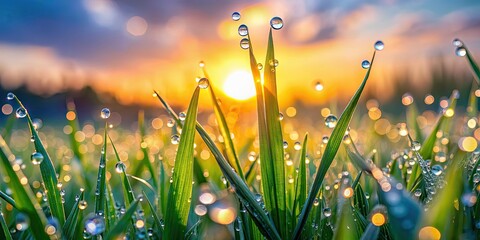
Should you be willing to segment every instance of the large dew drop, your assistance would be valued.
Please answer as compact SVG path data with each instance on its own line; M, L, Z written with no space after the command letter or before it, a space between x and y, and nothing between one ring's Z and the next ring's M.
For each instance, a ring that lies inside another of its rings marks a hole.
M463 43L460 39L456 38L452 41L454 42L452 42L455 47L462 47L463 45Z
M118 173L120 173L124 172L126 167L124 163L122 162L117 162L115 166L115 171Z
M370 68L370 62L367 60L363 60L361 64L362 66L362 68L366 69Z
M97 235L105 231L105 221L103 216L99 216L97 215L87 219L85 222L85 231L91 235Z
M206 78L201 78L198 82L198 84L199 88L203 89L207 89L209 86L209 80Z
M26 109L22 107L19 107L16 111L16 117L18 118L22 118L26 117L27 113Z
M44 157L41 153L37 152L33 152L31 156L31 160L32 164L37 165L41 164L44 159Z
M331 129L335 127L337 123L337 117L331 114L329 115L325 118L325 125L329 128Z
M443 167L439 165L433 165L431 168L432 173L437 176L441 175L443 171Z
M457 47L455 51L456 55L460 57L462 57L466 55L466 53L467 53L465 48L463 47Z
M278 30L282 28L284 24L283 25L283 20L279 17L274 17L270 20L270 24L273 29Z
M86 201L82 200L81 200L78 205L78 208L81 210L85 210L87 208L88 204Z
M180 140L180 136L176 135L173 135L171 138L171 143L177 145L175 144L179 144Z
M317 82L316 82L314 87L316 91L322 91L324 88L323 84L319 81Z
M330 217L332 213L332 210L328 207L327 207L323 209L323 215L326 217Z
M375 50L380 51L384 49L384 44L383 42L379 40L380 41L375 42L374 46Z
M247 49L249 48L249 40L247 38L243 38L240 42L240 44L241 48L246 50Z
M240 36L244 36L248 35L248 28L245 24L241 24L238 29L238 33Z
M241 16L242 15L238 12L233 12L232 14L232 18L235 22L236 21L240 20Z
M107 108L103 108L101 111L101 118L106 119L108 119L109 118L111 113L109 109Z

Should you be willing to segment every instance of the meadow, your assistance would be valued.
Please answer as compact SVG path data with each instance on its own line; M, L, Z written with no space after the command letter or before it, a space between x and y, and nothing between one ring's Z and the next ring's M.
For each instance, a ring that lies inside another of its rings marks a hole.
M1 169L0 195L1 201L0 238L5 239L480 239L480 161L477 99L479 95L480 69L466 46L459 38L453 41L455 52L472 70L475 81L470 92L461 93L453 89L449 98L429 95L424 99L415 99L406 93L401 100L407 115L390 120L383 116L377 100L366 101L367 112L363 114L354 113L376 61L381 61L381 52L386 47L382 41L373 41L372 58L358 64L366 71L364 78L344 109L322 108L318 115L324 123L320 126L304 126L302 119L295 119L294 108L282 114L279 110L276 77L277 61L274 54L274 33L283 27L282 18L275 17L271 19L267 51L263 62L259 62L246 25L239 26L240 46L250 55L250 65L256 91L256 124L245 128L236 127L242 116L217 101L217 89L209 79L206 63L198 63L203 75L198 79L186 112L176 112L158 92L152 92L164 114L150 119L141 110L138 115L138 125L135 129L116 127L110 123L111 111L105 107L99 113L101 121L79 124L74 101L67 103L64 125L52 127L31 116L14 92L5 96L11 105L9 120L1 123L0 153ZM200 95L211 100L213 108L206 120L197 119ZM438 105L437 111L418 111L419 104ZM468 99L466 110L456 106L460 98ZM233 21L241 17L234 12ZM324 86L314 85L319 92Z

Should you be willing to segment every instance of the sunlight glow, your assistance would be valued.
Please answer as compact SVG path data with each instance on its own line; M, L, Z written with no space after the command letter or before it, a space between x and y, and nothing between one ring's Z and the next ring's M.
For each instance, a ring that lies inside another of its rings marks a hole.
M223 90L228 96L237 100L246 100L256 95L254 83L252 75L248 72L244 70L237 70L239 71L232 72L227 78L223 85Z

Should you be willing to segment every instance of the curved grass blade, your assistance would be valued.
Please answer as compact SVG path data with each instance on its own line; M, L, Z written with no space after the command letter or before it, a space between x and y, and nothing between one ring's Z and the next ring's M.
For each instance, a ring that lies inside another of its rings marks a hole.
M182 131L175 161L173 176L172 175L173 182L170 187L168 195L167 210L165 218L165 225L164 238L169 239L182 239L185 235L190 207L189 197L190 199L192 192L193 170L195 129L198 107L198 103L200 88L197 87L193 95L188 108L187 115Z
M40 138L28 112L19 99L15 95L15 99L21 108L25 109L26 116L31 134L34 141L34 145L36 152L41 153L44 158L40 165L41 176L42 176L44 186L47 191L47 197L50 209L53 216L59 221L60 225L63 225L65 222L65 215L64 208L61 197L59 188L57 186L58 182L57 175L53 163Z
M7 202L7 203L11 205L15 208L17 208L14 200L9 196L5 193L1 191L0 192L0 198Z
M222 136L224 140L225 148L227 159L230 163L235 169L242 179L245 179L240 163L239 159L232 140L230 131L225 117L218 102L212 83L212 81L209 81L209 87L211 98L212 104L213 102L214 113L216 117L218 123L218 127ZM203 72L207 79L211 79L206 71L205 67L203 67Z
M35 235L37 239L49 239L48 235L44 231L47 220L41 208L41 207L35 199L34 195L28 184L28 179L23 173L18 164L14 162L15 157L11 152L3 138L0 135L0 165L4 176L8 176L10 180L7 184L10 189L12 189L12 195L15 200L15 205L18 210L24 213L29 217L31 224L30 226Z
M3 239L8 240L12 240L12 237L7 224L6 223L3 214L3 212L0 212L0 227L2 228L3 238ZM0 236L2 236L1 234Z
M115 207L115 199L109 182L107 182L106 185L106 207L105 212L106 228L107 230L111 228L116 220L117 220L117 217Z
M68 239L74 239L75 237L75 230L77 229L77 225L80 221L79 222L80 217L79 212L80 212L79 205L80 201L84 201L84 192L82 191L78 199L74 204L70 213L66 220L65 224L62 229L63 229L63 233L67 240Z
M365 77L360 86L346 107L332 133L326 147L319 166L313 183L310 189L306 203L303 207L297 225L294 230L293 239L299 239L302 231L304 227L315 198L321 186L326 173L336 154L342 142L343 138L356 107L356 106L365 86L371 71L375 57L375 51L371 61L371 65L366 74Z
M232 168L232 167L215 144L206 131L198 122L196 126L197 131L204 141L211 152L225 177L235 190L235 193L249 213L255 223L262 234L269 239L281 239L277 231L275 226L263 209L258 203L246 184ZM156 92L157 96L171 117L181 126L181 122L175 112L161 96ZM255 229L253 232L256 233Z
M198 226L202 223L202 219L199 219L196 223L192 225L188 231L186 233L184 239L189 239L194 235L197 230Z
M367 198L366 197L362 187L359 183L355 188L354 186L355 191L354 198L354 207L358 209L363 216L367 216L369 212L369 203Z
M123 190L124 200L125 198L125 205L127 209L131 203L135 200L135 197L129 180L125 171L125 167L121 167L121 178ZM114 143L109 135L107 135L110 140L111 143L117 160L117 164L121 163L123 164L120 158L117 150ZM117 171L117 169L114 170Z
M117 239L117 237L121 236L127 229L127 227L132 218L133 215L136 211L139 201L135 200L130 206L123 216L121 217L115 225L108 233L108 234L105 239L109 240L113 239Z
M480 85L480 69L477 64L477 63L473 57L471 53L468 49L464 43L462 47L466 50L466 54L467 60L472 70L474 77L476 80L478 85Z
M105 213L106 203L106 154L107 148L106 150L107 144L107 122L105 123L104 138L103 147L102 147L99 165L98 170L97 179L97 183L95 193L95 206L94 210L96 215L102 215Z

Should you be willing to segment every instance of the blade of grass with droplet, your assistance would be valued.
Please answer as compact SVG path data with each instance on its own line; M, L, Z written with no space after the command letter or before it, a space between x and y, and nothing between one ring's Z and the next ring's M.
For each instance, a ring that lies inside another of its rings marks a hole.
M79 206L79 202L84 200L84 192L82 191L79 197L75 202L70 213L67 218L65 224L62 229L63 229L63 233L67 240L68 239L75 239L75 230L77 229L77 225L80 221L79 220L79 213L80 211Z
M476 90L478 89L475 85L475 83L472 83L471 91L469 97L467 111L467 116L470 118L476 117L478 114L478 108L477 97L475 94Z
M18 210L28 215L31 224L30 225L32 231L36 233L36 239L49 239L44 230L45 225L47 221L41 207L35 199L34 195L28 183L27 177L23 173L18 164L14 162L15 157L11 152L3 138L0 135L0 168L3 169L3 176L8 176L10 180L7 184L12 191L12 196L15 201L15 205ZM17 166L14 168L18 171L14 170L13 166ZM26 184L22 184L23 181Z
M197 117L199 93L200 89L198 86L193 95L188 108L187 115L182 131L175 161L173 176L172 175L173 182L170 187L168 195L167 210L165 217L165 225L164 238L169 239L181 239L185 237L186 227L191 203L189 202L192 192L193 170L194 149L195 127Z
M367 198L366 197L362 187L360 184L358 184L353 188L355 189L354 200L354 207L358 209L360 213L364 216L367 216L369 212L369 203Z
M352 208L348 199L343 199L343 203L341 203L341 208L336 223L336 227L334 231L334 234L332 239L338 240L353 239L357 239L360 237L356 228L356 224L357 224L352 216L353 214Z
M105 214L106 202L106 162L107 140L107 128L108 126L106 121L104 131L104 139L102 148L100 158L97 177L97 183L95 193L95 209L94 207L95 214L99 215L103 215ZM93 237L96 238L96 236Z
M148 146L144 146L145 140L146 131L145 130L145 126L144 121L145 123L144 111L142 110L138 112L138 125L140 134L141 144L141 150L143 154L142 163L144 164L139 164L136 170L134 175L139 176L140 176L143 169L143 166L146 166L148 170L152 177L151 178L153 182L153 185L157 188L158 184L155 171L153 167L149 158L149 153Z
M203 67L203 72L207 79L209 79L209 87L211 99L212 103L213 103L214 113L216 117L219 129L224 141L225 148L227 159L234 168L241 178L245 179L238 157L237 153L235 149L229 128L225 117L219 104L215 93L214 88L211 80L210 82L210 77L206 71L205 67Z
M281 239L274 225L261 206L260 206L244 181L240 178L215 144L206 131L198 122L196 126L197 131L202 138L214 157L222 172L226 178L234 188L237 196L242 202L260 231L263 235L270 239ZM171 117L181 126L181 122L175 112L163 98L156 92L158 98ZM256 232L254 229L254 235Z
M380 228L376 226L371 223L369 223L367 227L363 233L360 239L361 240L367 240L374 239L378 239L380 232Z
M465 45L463 47L465 48L466 52L466 56L469 64L472 70L474 76L476 80L478 85L480 85L480 69L477 64L477 63L473 57L471 53Z
M40 170L42 178L47 194L47 198L52 215L57 219L62 227L65 222L65 215L64 208L61 197L59 188L57 186L58 182L57 175L53 163L40 138L28 112L20 100L15 96L15 99L20 106L26 111L26 116L31 134L34 141L34 146L36 151L42 154L44 158L40 165Z
M125 168L123 168L121 174L120 172L123 191L123 192L125 203L126 208L128 208L131 203L135 200L135 197L129 180L125 171ZM111 138L110 135L107 135L110 141L114 151L117 160L117 164L122 162L120 158L117 150L114 143Z
M295 226L297 223L297 217L300 213L302 207L305 203L307 195L307 180L306 163L306 159L308 139L308 132L304 138L301 154L299 160L299 170L296 189L297 192L293 208L294 213L292 216L292 222ZM311 228L307 228L302 234L304 238L311 235Z
M463 188L463 179L462 181L463 171L462 162L466 156L465 152L458 150L451 161L451 165L447 169L445 180L448 184L441 190L432 202L427 213L426 212L423 226L432 226L439 230L443 234L448 235L447 230L455 213L454 201L461 199Z
M5 193L1 191L0 192L0 198L7 202L9 204L13 206L13 208L17 208L14 200L9 196Z
M424 135L423 137L422 131L417 120L418 115L418 111L417 107L415 103L411 103L407 108L407 124L409 127L409 129L414 129L415 133L415 139L420 143L424 141Z
M304 227L315 198L321 186L326 173L336 154L342 142L344 136L357 105L359 99L369 77L375 57L375 51L371 60L371 65L366 74L360 86L346 107L339 119L330 137L321 160L313 183L310 189L307 200L302 209L297 225L294 230L293 239L299 239L302 231Z
M167 181L168 183L167 176L163 163L163 161L158 161L159 163L159 173L160 183L158 191L159 198L158 201L158 205L160 209L161 216L165 216L166 212L167 200L168 193L167 188Z
M0 237L4 237L2 239L8 240L12 240L12 237L7 224L6 223L3 214L3 212L0 212L0 226L2 229L2 231L3 235L0 235Z
M105 238L106 239L108 240L115 239L120 236L128 229L128 225L131 220L133 215L136 211L138 204L138 200L135 200L130 206L123 216L122 216L111 230L110 230Z
M189 239L193 236L196 231L198 227L202 222L202 221L200 218L198 221L191 226L188 230L185 235L185 238L183 239Z
M142 195L146 196L144 198L146 199L152 215L153 215L153 217L155 225L157 228L160 240L163 236L163 230L161 222L156 210L153 205L152 203L145 193Z
M105 229L110 229L110 228L114 226L112 225L116 222L117 218L115 207L115 199L109 182L107 182L106 185L106 203L105 216L106 224L107 228Z

